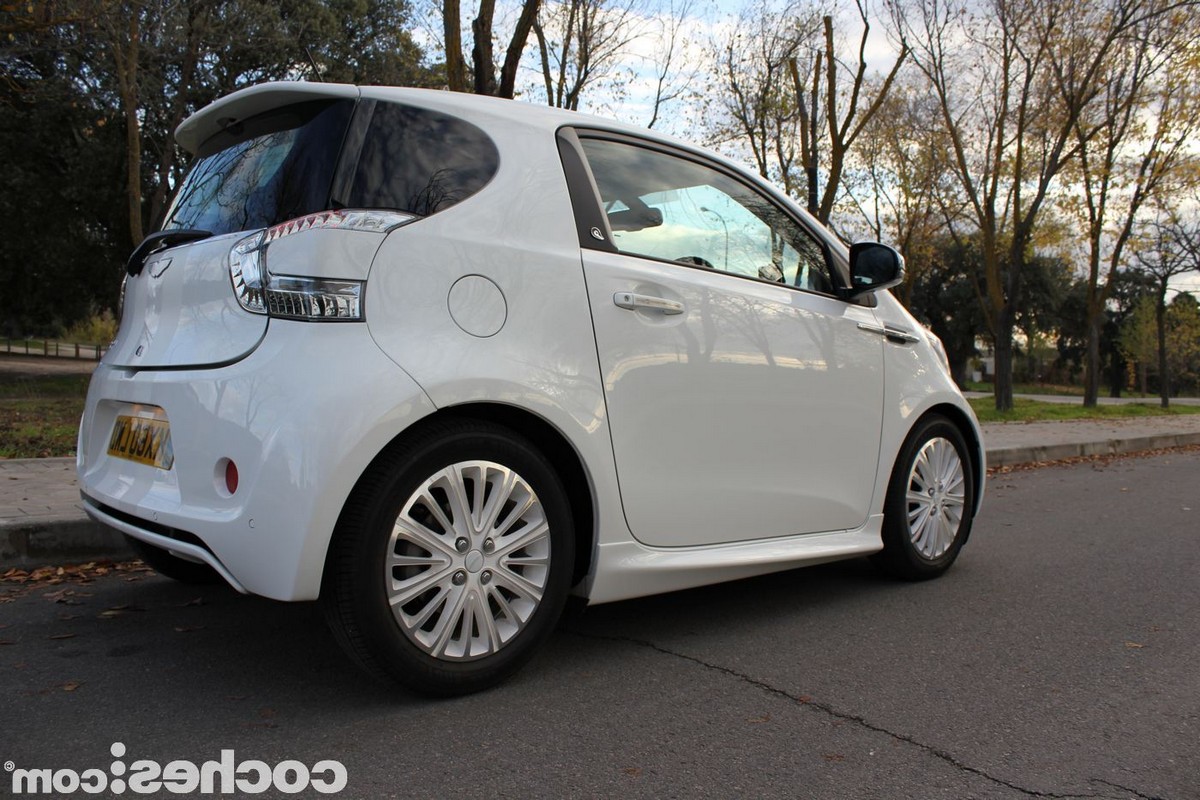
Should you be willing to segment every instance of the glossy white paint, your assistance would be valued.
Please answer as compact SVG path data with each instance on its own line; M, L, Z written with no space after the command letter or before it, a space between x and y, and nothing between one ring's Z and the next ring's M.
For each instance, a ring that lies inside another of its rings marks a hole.
M363 325L308 323L272 320L261 345L242 361L219 369L134 372L100 364L92 378L81 435L79 482L82 493L122 513L198 536L245 590L284 601L316 598L326 549L336 519L353 485L380 449L406 428L435 409L418 386L373 345ZM108 456L105 451L115 417L132 403L161 407L170 423L176 463L169 472ZM219 489L213 470L222 457L235 461L242 481L233 497ZM123 527L126 532L160 545L151 531L140 532ZM370 392L363 389L363 375L370 376Z
M267 266L281 274L366 279L366 324L283 322L249 314L235 304L224 259L237 235L167 250L162 257L196 259L195 286L134 289L117 345L94 375L80 440L80 486L87 495L150 526L97 513L103 521L162 547L153 523L198 535L209 552L177 551L209 560L244 590L290 601L316 597L331 530L355 482L383 447L428 414L479 404L503 405L539 418L562 436L582 464L594 505L591 570L575 591L593 602L606 602L878 551L883 496L895 457L915 420L934 407L955 408L979 443L972 414L926 342L898 344L857 328L860 322L918 327L892 296L882 292L876 308L676 265L588 251L582 255L554 135L562 125L576 125L651 136L631 126L519 103L440 92L364 87L362 96L413 103L464 117L488 132L502 156L498 175L473 198L385 236L315 230L272 243ZM104 453L114 417L129 404L157 405L170 420L177 465L168 472L110 458ZM354 87L285 84L248 89L207 108L180 127L180 141L192 149L230 115L237 118L319 95L355 96ZM679 315L613 303L621 291L662 297L684 305ZM221 457L237 462L242 486L234 497L222 496L213 473ZM139 344L151 345L136 362L175 369L127 369ZM783 204L780 193L743 172L746 179ZM844 259L843 245L818 229L817 233Z
M279 276L297 275L327 279L366 280L375 256L386 234L357 230L316 228L288 235L271 242L266 248L264 262L271 274Z
M473 336L483 338L493 336L501 330L507 317L507 305L502 292L496 284L488 278L478 275L468 275L457 280L451 288L447 302L448 310L456 324L465 332Z
M266 331L267 318L245 313L231 291L228 263L229 248L241 237L228 235L176 247L151 257L139 274L127 278L123 313L118 335L104 360L108 364L140 368L213 365L236 361L252 351Z
M859 330L858 322L876 322L872 310L828 297L699 268L610 253L585 252L584 261L626 520L637 540L660 547L712 544L857 528L865 523L873 497L862 488L873 483L878 459L883 388L882 338ZM683 314L667 315L655 308L623 309L612 301L622 290L661 297L683 304Z
M608 543L600 546L588 597L593 605L760 575L772 572L871 554L879 550L882 515L875 515L859 530L827 533L700 547L652 548L633 541Z

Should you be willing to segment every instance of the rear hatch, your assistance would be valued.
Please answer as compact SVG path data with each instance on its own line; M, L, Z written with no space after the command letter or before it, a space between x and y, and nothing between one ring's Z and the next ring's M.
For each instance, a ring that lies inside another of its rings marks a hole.
M197 159L165 217L162 230L203 230L212 237L156 252L132 268L123 290L124 303L119 335L104 360L109 365L140 369L206 367L232 363L250 354L266 334L268 315L247 310L238 300L231 276L230 253L245 234L334 207L331 192L343 140L354 112L355 100L347 96L306 99L271 109L264 93L258 107L235 108L234 112L254 112L241 119L233 115L218 120L220 127L197 146Z

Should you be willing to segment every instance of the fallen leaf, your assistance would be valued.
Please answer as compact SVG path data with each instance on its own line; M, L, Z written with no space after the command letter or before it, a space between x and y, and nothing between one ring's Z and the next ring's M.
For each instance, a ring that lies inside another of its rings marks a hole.
M1139 643L1127 641L1125 644L1125 648L1136 649L1142 649L1147 645Z
M12 640L0 639L0 646L7 645L14 645L18 642Z
M753 724L759 724L768 722L771 720L771 716L768 713L760 717L747 718L746 722Z
M77 634L73 633L61 633L48 636L47 638L51 640L61 640L68 639L76 637Z
M811 702L813 698L809 695L805 694L807 695L802 695L797 698L798 702L805 704Z
M83 683L76 681L69 681L61 685L62 690L68 692L73 692L80 687Z
M642 774L642 769L637 767L631 767L623 769L623 773L631 777L638 777Z
M827 753L822 756L826 761L831 762L840 762L845 760L845 755L838 753Z

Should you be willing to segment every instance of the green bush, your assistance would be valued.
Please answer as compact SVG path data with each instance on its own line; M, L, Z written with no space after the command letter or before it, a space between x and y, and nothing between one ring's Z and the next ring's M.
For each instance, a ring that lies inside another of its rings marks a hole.
M89 318L79 321L67 329L62 337L65 342L106 345L115 339L118 327L118 323L110 309L104 309L97 313L93 313Z

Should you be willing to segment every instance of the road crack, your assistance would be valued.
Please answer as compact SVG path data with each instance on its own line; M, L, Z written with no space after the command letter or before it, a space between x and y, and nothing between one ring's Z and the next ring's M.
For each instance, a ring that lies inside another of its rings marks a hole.
M729 667L709 662L697 657L667 648L650 641L627 637L602 635L571 630L567 632L584 639L631 644L695 664L705 669L734 678L767 693L783 698L838 720L851 723L870 731L878 733L917 748L959 770L1028 796L1056 800L1122 800L1111 795L1103 794L1058 794L1030 789L992 775L983 770L961 762L950 753L920 741L911 735L895 732L857 715L841 711L808 695L797 695ZM1142 800L1163 800L1102 779L1089 779L1089 783L1104 784L1131 794Z

